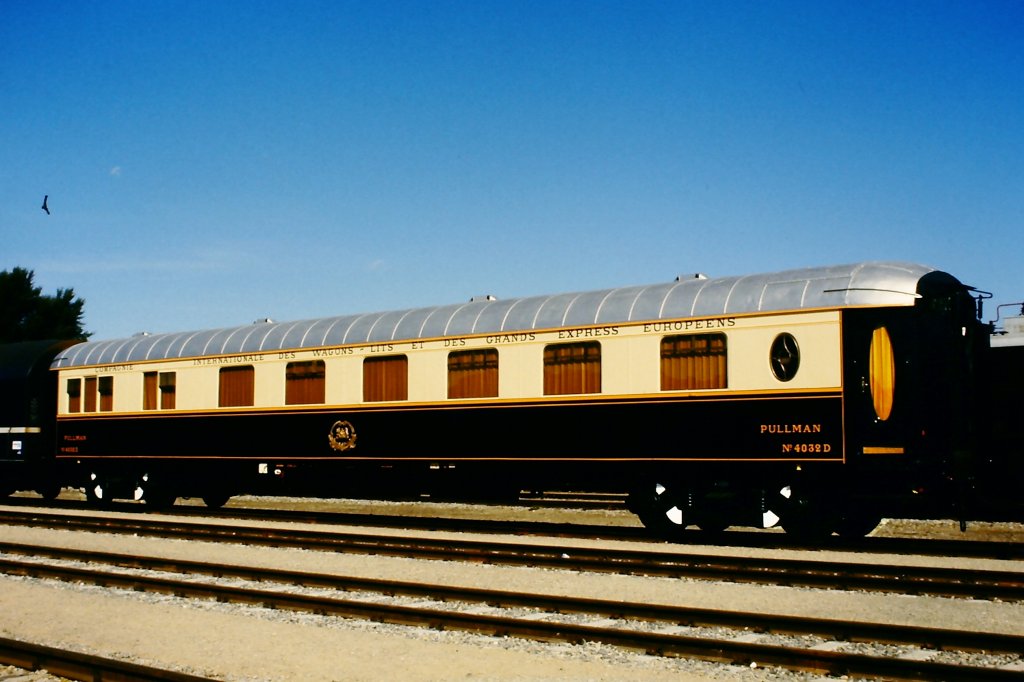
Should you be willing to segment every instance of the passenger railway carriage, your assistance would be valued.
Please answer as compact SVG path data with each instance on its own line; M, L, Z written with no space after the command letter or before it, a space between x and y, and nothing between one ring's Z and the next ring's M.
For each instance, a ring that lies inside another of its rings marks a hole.
M0 496L5 496L19 489L37 489L47 498L56 497L60 490L60 476L54 460L54 416L56 412L56 392L50 364L55 355L73 343L68 341L31 341L0 345Z
M1009 501L1011 507L1021 507L1024 503L1024 445L1021 436L1024 377L1024 304L1016 303L999 307L1004 308L1017 307L1017 314L1007 318L991 339L991 349L985 362L985 388L981 410L984 416L983 441L981 445L978 488L986 493L986 501L995 500L997 504ZM997 518L1006 517L1000 508L994 511Z
M374 485L393 491L485 497L553 486L629 492L631 506L646 523L665 531L692 524L711 530L734 524L769 526L781 521L788 530L862 533L916 492L953 503L970 477L975 353L988 342L969 289L948 274L915 264L873 262L742 277L682 277L664 284L505 300L488 297L454 305L284 323L266 322L225 329L80 343L64 350L52 362L58 376L57 459L75 467L93 499L128 496L163 505L179 496L200 496L217 505L232 494L265 488L273 481L342 494Z

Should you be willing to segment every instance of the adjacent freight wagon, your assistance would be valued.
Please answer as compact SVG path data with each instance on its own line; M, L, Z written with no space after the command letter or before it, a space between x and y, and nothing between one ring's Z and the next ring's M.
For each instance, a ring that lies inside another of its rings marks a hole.
M503 300L486 297L456 305L80 343L58 353L52 364L57 379L55 456L96 501L125 496L163 505L180 496L200 496L215 505L240 492L273 489L345 494L375 487L394 493L442 493L483 498L551 488L623 491L643 521L665 533L692 524L711 530L731 525L783 526L792 532L862 534L912 499L930 499L949 511L969 495L977 424L978 359L988 346L988 327L979 322L972 290L949 274L912 263L869 262L738 277L687 276L662 284Z

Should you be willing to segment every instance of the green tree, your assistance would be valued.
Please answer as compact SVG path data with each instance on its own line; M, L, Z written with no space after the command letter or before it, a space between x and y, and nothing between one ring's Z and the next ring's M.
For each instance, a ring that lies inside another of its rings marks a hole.
M55 296L43 295L41 288L34 285L34 271L15 266L11 271L0 271L0 342L12 342L51 339L86 339L90 334L84 331L82 324L84 300L75 296L73 289L58 289Z

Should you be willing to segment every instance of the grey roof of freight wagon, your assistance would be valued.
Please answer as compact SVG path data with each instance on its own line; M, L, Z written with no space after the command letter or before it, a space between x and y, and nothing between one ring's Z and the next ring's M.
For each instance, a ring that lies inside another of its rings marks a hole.
M827 308L872 305L912 305L916 299L919 279L935 269L917 264L894 262L867 262L854 264L802 269L766 274L715 278L683 277L667 283L501 300L474 300L466 303L374 313L348 315L284 323L267 322L213 330L143 335L117 340L84 342L70 347L54 359L53 368L138 362L153 360L250 353L329 346L543 329L557 327L626 323L632 321L710 316L807 308Z

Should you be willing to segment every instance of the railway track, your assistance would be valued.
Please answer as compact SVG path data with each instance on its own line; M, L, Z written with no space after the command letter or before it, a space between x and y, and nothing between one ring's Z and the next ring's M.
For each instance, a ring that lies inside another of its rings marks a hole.
M664 542L644 527L536 521L513 521L435 517L414 517L398 515L231 508L216 510L179 506L169 513L200 517L229 518L273 522L296 522L323 525L367 526L406 529L440 530L489 534L536 535L554 537L590 539L615 539ZM823 549L864 553L909 554L928 556L1004 559L1024 559L1024 543L1001 541L961 540L890 537L872 537L856 539L846 539L836 536L820 539L812 544L787 534L737 530L713 534L693 529L679 531L672 540L673 545L708 545L770 549Z
M1024 679L1024 636L669 606L360 578L27 545L4 545L0 571L12 575L96 584L106 587L149 592L389 623L572 643L598 642L664 656L680 656L744 664L771 665L838 675L882 677L888 679L995 680ZM898 649L895 655L868 654L845 648L852 642L881 643ZM948 660L979 651L986 651L992 662L983 666ZM358 593L354 598L338 598L337 592ZM247 581L244 585L222 583L226 579ZM794 642L778 643L779 636L794 638ZM160 571L160 577L139 571ZM201 575L218 581L195 579ZM21 554L22 560L7 557Z
M428 559L553 568L568 570L838 589L859 590L1024 602L1024 571L1009 571L799 559L732 556L663 551L576 547L567 545L466 540L420 536L403 536L304 530L293 528L248 527L110 516L92 517L49 513L0 511L0 523L61 529L317 550Z
M87 654L59 649L8 638L0 638L0 664L12 666L28 671L46 670L49 674L60 678L90 682L213 682L209 678Z
M156 516L169 514L189 517L323 525L367 526L386 528L589 539L611 539L662 542L647 529L635 526L602 525L568 522L531 521L398 515L378 513L320 512L295 510L230 507L214 510L205 507L178 505L162 512L153 512L137 504L113 504L112 510L133 513L145 511ZM909 554L927 556L1003 559L1024 559L1024 542L888 537L871 537L859 539L826 538L810 544L783 533L771 533L736 530L712 535L696 530L683 530L673 538L672 545L707 545L769 549L824 549L872 554ZM30 498L6 500L8 506L76 510L90 509L84 503L64 500L44 502Z

